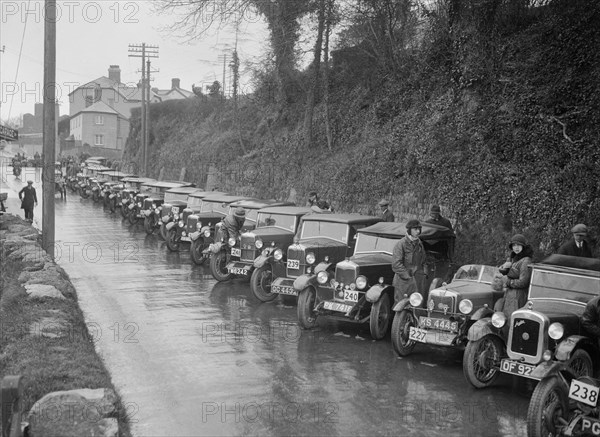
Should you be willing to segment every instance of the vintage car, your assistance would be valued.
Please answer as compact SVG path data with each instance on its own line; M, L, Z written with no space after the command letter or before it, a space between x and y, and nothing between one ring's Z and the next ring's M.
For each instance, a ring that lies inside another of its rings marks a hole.
M100 183L101 189L100 195L103 202L105 209L110 207L111 200L110 196L113 191L114 186L116 191L121 186L121 180L126 177L133 177L136 175L121 172L117 170L107 170L99 172L97 178L99 185Z
M318 317L323 317L361 324L369 322L371 336L378 341L385 336L391 324L394 299L392 256L394 247L406 233L406 223L381 222L358 230L354 252L352 256L327 269L319 269L315 281L311 284L310 297L298 300L298 312L300 326L306 329L314 326ZM450 229L435 225L423 224L421 238L427 250L441 241L454 239L454 234ZM446 257L446 264L450 263Z
M113 198L113 202L115 209L119 207L123 218L128 218L129 210L129 204L135 201L135 196L139 193L142 186L144 184L156 182L156 180L151 178L131 177L126 177L121 180L122 188L117 189L115 186L115 197Z
M97 179L100 172L111 169L100 165L94 164L89 164L82 169L81 177L78 175L80 191L81 198L87 198L92 196L94 202L98 202L100 198L100 187Z
M190 207L189 211L199 211L202 199L211 193L198 188L184 187L174 191L170 190L165 194L165 200L162 206L159 207L160 215L159 219L160 223L159 235L163 240L167 240L166 224L170 223L176 216L178 221L184 215L184 211Z
M463 370L467 381L477 388L486 387L493 383L500 372L535 380L540 380L546 377L557 364L566 363L576 376L591 375L600 367L600 359L597 341L588 338L582 328L580 318L588 301L600 293L600 260L562 255L552 255L542 262L533 264L527 305L512 313L509 320L502 312L496 312L490 317L477 321L468 331L468 340L463 359Z
M152 234L160 225L159 216L160 218L160 212L157 208L162 205L166 191L174 188L189 187L194 187L194 183L183 181L159 181L152 184L147 184L147 186L151 188L152 193L147 193L148 195L143 200L141 209L137 218L143 218L144 222L144 228L147 234Z
M167 224L167 231L171 231L177 224L181 236L178 243L185 241L189 238L191 243L190 249L192 261L196 264L202 264L210 258L209 247L214 241L214 232L216 224L226 217L229 212L229 205L237 201L250 199L249 197L224 194L221 193L217 194L211 194L203 198L200 211L189 215L186 222L182 216L177 223L173 222ZM185 227L185 236L183 232Z
M194 192L199 191L199 188L192 186L177 186L166 191L165 190L163 199L157 203L155 201L155 207L152 214L146 217L144 221L144 227L147 234L152 234L157 229L161 229L163 213L164 210L168 216L172 216L173 211L181 211L185 208L188 196Z
M394 350L401 356L406 356L410 354L416 345L421 343L438 346L457 347L464 347L467 342L467 335L470 327L480 319L492 316L494 305L503 295L503 291L494 291L491 286L494 276L498 271L497 267L485 265L463 265L456 273L450 283L431 282L426 300L419 292L405 298L396 305L391 337ZM427 230L424 223L423 235ZM427 248L427 240L423 243Z
M304 300L314 301L315 293L316 275L321 270L327 270L353 253L358 230L381 221L379 217L351 214L312 213L303 216L299 228L299 233L294 238L294 243L288 247L286 268L283 276L274 276L278 272L273 271L273 280L271 286L271 293L289 296L298 296L302 294ZM300 324L308 327L312 324L305 318Z
M268 200L262 200L252 199L233 202L230 206L229 212L231 215L236 208L241 207L245 209L246 213L246 218L242 229L240 235L234 238L229 237L228 241L222 241L223 239L217 224L215 241L220 241L223 243L218 251L211 255L210 266L211 273L216 280L221 282L226 281L234 277L242 277L250 279L252 268L252 264L241 263L241 235L246 232L254 230L257 226L258 212L264 208L273 207L290 207L295 205L291 202Z

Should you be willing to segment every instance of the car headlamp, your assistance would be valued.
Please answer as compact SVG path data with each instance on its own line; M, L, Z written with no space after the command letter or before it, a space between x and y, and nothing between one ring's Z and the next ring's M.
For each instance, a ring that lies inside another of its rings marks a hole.
M311 265L315 263L316 259L314 253L310 252L306 255L306 260L307 264Z
M562 324L558 322L554 322L549 326L548 330L548 334L552 339L557 340L558 340L563 337L564 333L564 327Z
M236 242L236 239L232 237L228 239L228 245L231 247L235 246Z
M179 214L178 213L174 213L173 216L173 218L176 222L179 218Z
M329 276L327 272L325 271L320 271L317 275L317 282L322 285L326 284L328 282L329 278Z
M204 231L204 236L207 238L209 238L211 235L210 229L209 231L208 229Z
M278 248L278 249L275 250L273 254L275 260L280 261L282 259L283 255L283 254L282 250Z
M542 357L544 361L550 361L552 358L552 352L549 350L545 350L543 353Z
M179 227L184 227L184 223L181 219L178 223Z
M356 288L360 290L363 290L367 285L367 279L365 276L361 275L357 277L355 282L356 284Z
M459 302L459 311L463 314L469 314L473 310L473 306L472 302L468 299L464 299Z
M420 307L423 301L423 297L420 293L416 292L415 292L410 295L409 300L410 304L414 307Z
M255 246L257 249L261 249L262 248L264 243L263 242L263 241L259 239L255 241Z
M156 203L152 203L152 209L156 209L157 207Z
M492 325L497 328L502 328L506 323L506 317L503 312L496 312L492 315L491 319Z
M196 227L197 231L200 231L201 229L201 223L196 223Z
M142 207L142 203L140 202L138 202L137 205L140 209Z

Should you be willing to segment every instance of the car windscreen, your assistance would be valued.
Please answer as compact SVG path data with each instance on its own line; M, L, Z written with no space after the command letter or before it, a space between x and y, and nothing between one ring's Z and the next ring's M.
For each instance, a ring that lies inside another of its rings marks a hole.
M600 291L600 278L591 277L569 273L554 272L539 270L534 270L532 274L531 283L529 293L529 299L543 298L544 299L559 299L576 301L586 303L592 298L598 295Z
M168 203L174 201L186 201L187 197L187 194L173 193L166 192L165 195L165 202Z
M477 281L487 283L492 283L494 275L499 270L495 267L484 265L465 265L460 267L454 276L454 280L464 280Z
M202 203L202 199L198 197L189 197L188 200L188 207L192 208L196 208L200 207Z
M270 226L274 226L294 232L295 228L296 217L291 215L274 214L264 213L258 213L257 228Z
M224 203L218 202L203 201L202 204L201 208L201 212L220 212L224 215L227 215L229 209L228 205Z
M322 222L316 221L309 221L303 223L301 235L301 239L315 238L318 237L327 237L344 243L348 243L347 239L348 237L348 225L343 223Z
M359 233L354 254L363 253L384 252L392 255L394 246L400 240L395 239L361 233Z

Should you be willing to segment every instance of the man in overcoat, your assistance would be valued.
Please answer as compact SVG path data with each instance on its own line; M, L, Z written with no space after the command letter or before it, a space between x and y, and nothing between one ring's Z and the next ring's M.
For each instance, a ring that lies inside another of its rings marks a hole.
M405 296L409 296L414 292L423 292L422 288L425 278L424 267L426 256L424 247L419 237L421 233L421 225L419 221L412 219L406 225L407 233L394 247L392 261L392 269L395 273L393 281L393 285L395 289L395 304Z
M21 201L21 209L24 209L25 219L31 223L33 220L33 211L38 202L35 188L33 187L33 183L32 179L27 181L27 186L23 187L18 194Z

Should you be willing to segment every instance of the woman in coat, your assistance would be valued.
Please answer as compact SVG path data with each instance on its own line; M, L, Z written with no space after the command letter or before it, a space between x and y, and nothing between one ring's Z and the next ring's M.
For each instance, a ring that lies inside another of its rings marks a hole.
M509 249L511 249L511 253L507 261L501 266L499 271L503 275L502 280L504 292L504 298L499 300L496 304L495 311L503 311L508 320L512 313L525 305L531 277L531 270L528 266L532 261L533 250L523 234L516 234L511 239L509 243Z
M37 206L37 197L35 188L33 186L33 181L29 180L28 179L27 184L18 194L21 201L21 209L24 209L25 217L29 222L33 222L33 212L34 206Z

